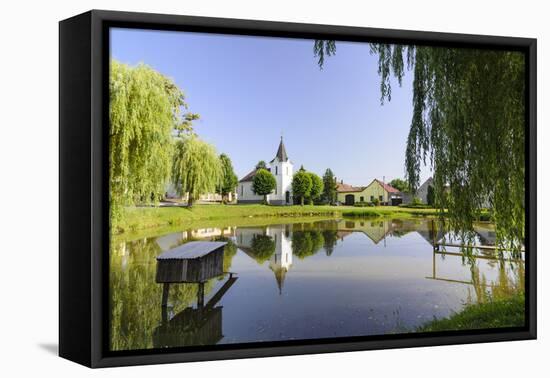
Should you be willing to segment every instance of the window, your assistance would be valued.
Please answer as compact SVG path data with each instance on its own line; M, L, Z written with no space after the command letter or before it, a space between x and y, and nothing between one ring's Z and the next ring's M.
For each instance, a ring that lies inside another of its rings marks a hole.
M364 198L362 195L360 198L360 202L364 202Z
M278 175L278 166L276 166L275 169L275 175Z
M370 201L373 202L374 200L374 196L371 195L370 197Z
M244 195L244 185L241 185L241 196Z
M383 201L383 197L381 194L379 197L379 201L382 202Z

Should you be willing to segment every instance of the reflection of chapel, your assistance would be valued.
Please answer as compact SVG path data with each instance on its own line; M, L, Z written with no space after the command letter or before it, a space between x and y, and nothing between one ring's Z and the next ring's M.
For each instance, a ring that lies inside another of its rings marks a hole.
M269 262L269 267L274 273L277 284L279 290L279 294L282 294L282 292L286 275L292 264L292 249L290 235L281 228L268 228L267 234L273 238L275 242L275 252L272 256Z
M292 193L291 186L293 174L293 163L289 160L282 137L275 157L269 162L267 170L274 175L276 182L276 187L274 191L267 196L268 203L274 205L284 205L292 203ZM258 170L254 169L240 180L237 189L237 198L239 203L261 203L264 196L255 194L252 188L252 183L257 171Z

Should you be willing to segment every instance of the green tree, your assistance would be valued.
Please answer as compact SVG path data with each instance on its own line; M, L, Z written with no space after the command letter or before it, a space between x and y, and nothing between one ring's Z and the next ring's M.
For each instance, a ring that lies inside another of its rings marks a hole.
M276 187L276 180L274 176L270 172L265 169L259 169L256 173L253 180L252 188L255 194L264 196L263 202L267 205L267 195L273 192Z
M309 194L307 197L308 202L311 204L319 199L324 189L323 184L324 186L323 181L319 176L314 173L310 172L306 172L310 177L312 184Z
M407 68L413 72L413 113L407 143L405 164L406 178L413 193L418 187L421 167L426 162L433 170L435 197L439 199L437 205L442 216L447 207L447 223L453 231L473 233L473 223L480 215L483 204L488 200L491 205L499 245L515 249L521 248L525 234L525 137L526 122L525 53L518 51L507 51L494 49L448 48L408 45L370 44L371 51L378 56L378 71L381 77L380 89L382 102L386 99L391 101L391 78L395 77L400 85ZM328 48L335 41L316 42L315 52L322 67L325 55L332 55L336 49Z
M222 197L222 202L226 204L229 193L234 193L236 187L238 183L238 179L233 169L232 163L230 158L225 154L221 154L219 157L222 174L221 181L220 185L217 187L217 191Z
M427 189L427 204L431 206L434 206L435 202L435 193L434 189L432 185L429 185Z
M221 180L222 176L222 168L218 157L215 148L194 135L190 135L178 140L176 144L172 172L172 179L178 193L183 196L188 193L188 207L192 207L195 201L202 194L214 192Z
M389 183L391 186L397 189L401 192L409 192L409 186L407 182L407 181L397 178L394 179L389 182Z
M268 169L267 166L266 162L264 160L260 160L256 165L255 168L256 170L263 169L267 170Z
M149 67L142 64L132 67L111 59L109 81L109 94L110 98L109 111L110 125L109 138L109 175L111 220L116 225L124 206L157 202L165 192L172 163L173 139L172 135L175 130L182 133L192 131L192 121L198 118L198 114L184 113L187 108L183 92L171 80Z
M305 170L301 169L293 176L292 184L292 188L293 196L299 200L301 205L304 206L304 201L310 194L312 187L313 183L312 182L311 177Z
M323 247L324 247L326 255L328 256L332 255L332 254L337 243L338 237L338 231L335 229L327 229L322 231L322 232L324 243Z
M254 234L252 238L251 245L251 250L257 263L262 264L266 261L270 259L275 252L276 245L275 241L271 236L267 235L258 234Z
M337 190L337 184L336 179L334 174L329 167L325 172L323 176L323 189L322 198L325 203L331 204L336 202Z
M293 231L291 239L292 241L291 245L293 254L294 255L301 259L305 259L306 257L311 256L315 254L322 248L324 244L324 240L323 235L320 231L316 230L307 230L303 231L297 230Z

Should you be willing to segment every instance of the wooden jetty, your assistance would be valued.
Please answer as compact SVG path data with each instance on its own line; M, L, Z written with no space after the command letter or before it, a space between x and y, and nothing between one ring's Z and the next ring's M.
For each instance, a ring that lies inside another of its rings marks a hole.
M169 285L175 283L195 283L199 285L198 294L198 305L202 306L204 302L204 283L210 279L224 274L223 270L224 248L227 242L193 241L180 246L165 252L157 257L156 283L163 283L162 305L166 307L169 293Z

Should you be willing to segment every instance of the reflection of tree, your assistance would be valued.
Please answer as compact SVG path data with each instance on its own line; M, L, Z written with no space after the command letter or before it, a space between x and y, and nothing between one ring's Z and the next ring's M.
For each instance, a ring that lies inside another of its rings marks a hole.
M110 263L109 269L110 273L109 285L111 321L110 328L110 342L111 350L122 350L152 348L152 335L153 331L161 321L161 313L159 309L162 293L162 285L158 285L155 281L156 269L156 256L162 252L154 237L111 246ZM173 285L170 297L175 312L191 305L197 299L197 285L189 284ZM205 285L205 293L211 291L214 281L210 280Z
M324 244L324 240L323 236L320 231L316 230L298 231L294 230L292 234L292 251L298 258L303 259L316 253L322 248Z
M251 251L255 259L259 264L263 264L265 261L269 260L271 256L275 253L276 244L274 240L271 236L258 234L254 234L252 238L251 245Z
M324 240L324 244L323 246L325 250L327 256L329 256L333 253L335 245L337 244L338 237L337 233L339 232L336 229L332 230L327 229L327 230L322 231L322 236Z
M498 264L498 276L496 281L488 283L484 274L482 274L474 257L474 262L469 259L464 260L470 265L471 279L475 294L477 303L485 303L489 301L496 300L505 299L524 292L524 269L523 262L515 263L507 263L502 259L495 260ZM506 269L508 264L511 273Z

